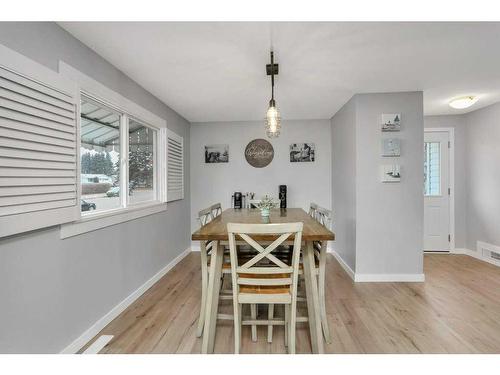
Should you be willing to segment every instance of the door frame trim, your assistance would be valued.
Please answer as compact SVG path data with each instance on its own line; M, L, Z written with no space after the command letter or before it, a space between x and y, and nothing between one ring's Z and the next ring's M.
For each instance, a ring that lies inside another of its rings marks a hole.
M455 250L455 146L454 127L440 127L438 128L424 128L424 134L427 132L448 132L449 142L450 142L449 153L449 185L450 191L449 200L449 224L450 244L450 248L449 252L454 254Z

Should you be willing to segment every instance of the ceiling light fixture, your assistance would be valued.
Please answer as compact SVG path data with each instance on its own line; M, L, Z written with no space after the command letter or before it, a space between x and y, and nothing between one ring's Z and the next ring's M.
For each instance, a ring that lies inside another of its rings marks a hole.
M266 133L269 138L278 137L280 133L281 125L281 118L274 99L274 75L278 75L278 64L274 64L274 55L272 49L270 55L271 63L266 65L267 75L271 75L271 89L272 87L271 95L271 99L269 102L269 107L267 111L266 118Z
M470 96L465 96L452 99L449 103L449 106L455 109L464 109L469 107L476 103L478 99L477 97L469 95Z

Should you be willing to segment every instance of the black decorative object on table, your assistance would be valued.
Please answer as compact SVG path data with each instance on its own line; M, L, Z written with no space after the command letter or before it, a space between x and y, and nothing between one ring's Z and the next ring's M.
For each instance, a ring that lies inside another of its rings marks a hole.
M287 186L285 185L279 185L279 192L280 208L286 208L287 206Z
M238 209L244 208L243 207L243 197L241 192L235 192L233 195L233 208Z

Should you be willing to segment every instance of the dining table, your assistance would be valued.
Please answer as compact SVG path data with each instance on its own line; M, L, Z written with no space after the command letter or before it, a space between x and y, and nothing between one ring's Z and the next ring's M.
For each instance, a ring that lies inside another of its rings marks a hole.
M277 208L270 211L269 217L262 216L260 210L247 208L239 209L231 208L225 210L210 222L197 230L192 235L192 241L214 241L212 248L211 259L209 271L208 289L211 293L206 300L205 316L202 343L202 353L213 353L214 348L221 278L224 253L224 248L228 246L228 240L227 223L246 223L253 224L302 222L303 226L301 251L302 255L309 327L312 353L324 353L322 332L319 305L318 285L316 279L314 252L314 241L333 241L335 237L334 233L321 224L301 208ZM276 235L264 234L266 235L251 235L255 241L265 243L276 240Z

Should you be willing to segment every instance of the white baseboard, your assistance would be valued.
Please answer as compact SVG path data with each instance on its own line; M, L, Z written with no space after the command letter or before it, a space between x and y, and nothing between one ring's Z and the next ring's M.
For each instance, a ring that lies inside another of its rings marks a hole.
M354 278L355 282L425 282L425 274L364 274L356 273Z
M342 267L347 274L356 282L425 282L425 274L363 274L355 273L352 269L332 247L328 246L328 252L332 254Z
M84 354L97 354L113 339L114 335L102 335L94 341L83 353Z
M470 256L474 258L488 263L496 266L500 268L500 261L495 260L491 258L484 254L483 250L492 251L500 253L500 247L480 241L477 241L477 247L475 251L470 249L463 249L463 254Z
M96 322L81 335L69 345L61 351L61 354L72 354L76 353L94 337L107 325L144 293L167 273L185 257L191 252L190 248L185 250L147 281L131 294L123 300L110 311Z
M350 276L352 280L355 280L355 273L347 263L345 263L345 262L339 254L330 247L329 246L327 251L332 254L339 263L346 273Z
M191 246L191 251L199 252L200 250L200 241L192 241Z

